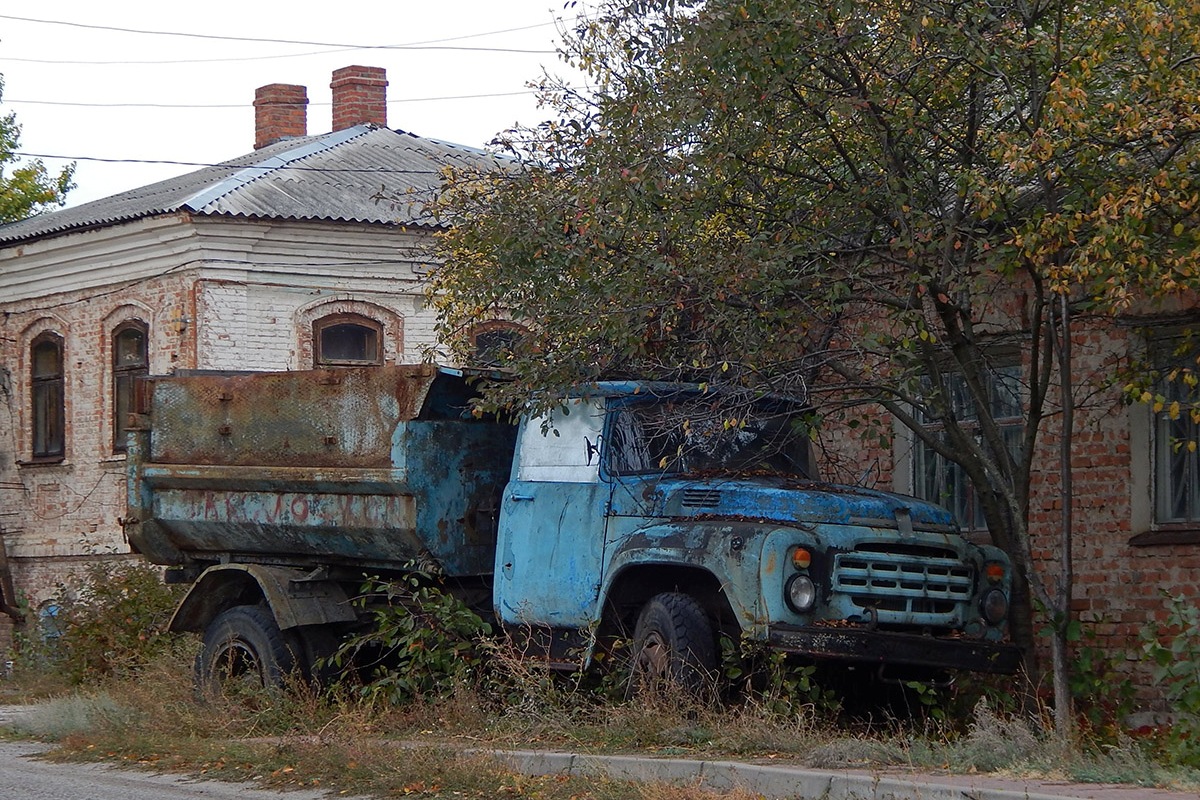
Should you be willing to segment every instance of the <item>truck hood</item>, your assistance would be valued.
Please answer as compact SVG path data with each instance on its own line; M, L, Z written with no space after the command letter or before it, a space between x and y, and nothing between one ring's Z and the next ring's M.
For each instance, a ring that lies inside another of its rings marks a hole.
M940 506L917 498L865 488L780 477L700 479L675 478L663 479L648 478L622 479L614 484L612 511L615 516L686 517L753 519L786 524L852 524L882 527L912 526L913 530L928 530L944 533L956 530L955 522L949 511Z

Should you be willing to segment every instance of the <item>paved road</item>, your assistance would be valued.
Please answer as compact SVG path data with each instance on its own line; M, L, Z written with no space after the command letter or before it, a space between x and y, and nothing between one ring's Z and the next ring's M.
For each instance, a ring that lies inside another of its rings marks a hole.
M15 800L226 800L325 800L329 796L323 792L301 790L284 793L255 789L243 784L188 780L174 776L122 769L100 764L57 764L40 759L35 756L48 748L44 745L26 742L0 742L0 797Z

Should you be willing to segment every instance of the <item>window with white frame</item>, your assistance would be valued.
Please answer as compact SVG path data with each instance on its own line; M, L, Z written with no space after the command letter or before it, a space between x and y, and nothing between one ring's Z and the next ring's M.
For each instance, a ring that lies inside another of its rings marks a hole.
M1153 471L1154 523L1168 525L1200 523L1200 406L1200 377L1197 373L1197 365L1200 360L1200 340L1190 331L1175 328L1155 332L1151 337L1149 351L1151 366L1157 381L1154 409L1153 441L1154 467Z
M949 509L964 529L975 531L987 530L982 507L976 492L963 467L938 453L927 444L916 438L913 450L913 495L936 502ZM1007 450L1015 458L1020 456L1023 431L1022 375L1020 365L993 366L983 372L991 417L998 423ZM961 375L952 373L945 380L949 403L959 425L969 431L978 429L978 409ZM930 430L937 433L945 429L942 424L918 413L918 419Z

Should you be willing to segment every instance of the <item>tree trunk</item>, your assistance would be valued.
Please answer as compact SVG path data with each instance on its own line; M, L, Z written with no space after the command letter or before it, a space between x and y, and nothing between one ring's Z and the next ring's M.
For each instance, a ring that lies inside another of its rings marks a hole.
M16 604L16 596L11 571L7 557L5 530L0 525L0 609L12 619L15 626L23 627L26 621L23 614Z
M1074 734L1074 717L1070 690L1069 645L1072 616L1071 601L1073 580L1072 541L1073 517L1073 486L1072 465L1074 406L1071 370L1072 350L1069 299L1065 293L1060 295L1059 318L1056 341L1059 360L1061 403L1063 411L1060 438L1060 476L1062 501L1059 552L1060 567L1054 595L1052 661L1055 704L1055 729L1060 739L1071 740Z

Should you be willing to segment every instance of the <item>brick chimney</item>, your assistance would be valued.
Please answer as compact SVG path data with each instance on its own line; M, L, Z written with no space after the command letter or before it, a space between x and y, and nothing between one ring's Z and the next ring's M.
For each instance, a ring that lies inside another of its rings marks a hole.
M382 127L387 127L386 89L387 85L386 72L383 68L353 65L333 71L331 86L333 110L332 117L332 130L337 131L365 123L372 123Z
M259 149L287 138L307 136L307 106L308 102L306 86L275 83L257 88L254 102L256 123L254 148Z

